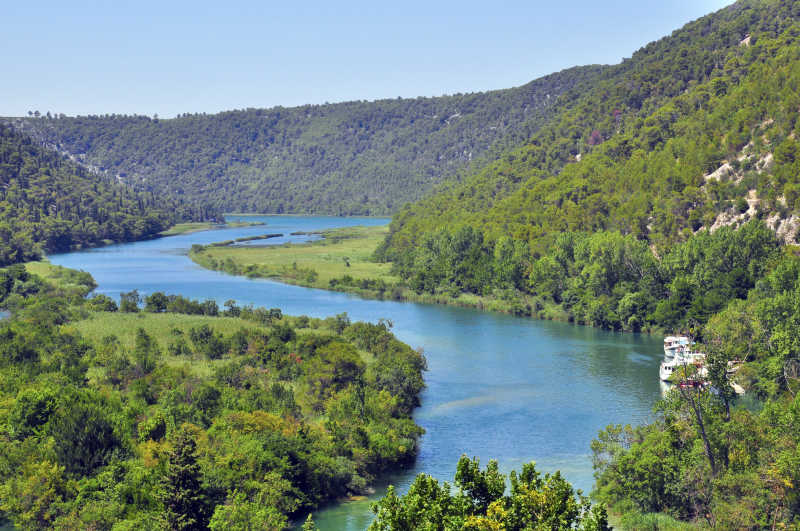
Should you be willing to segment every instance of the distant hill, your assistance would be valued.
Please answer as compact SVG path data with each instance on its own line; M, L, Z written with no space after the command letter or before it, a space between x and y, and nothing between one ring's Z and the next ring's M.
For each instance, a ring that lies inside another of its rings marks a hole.
M84 164L134 185L191 203L206 202L227 211L280 213L391 214L407 202L420 199L438 183L478 161L530 137L541 125L560 96L596 78L604 70L601 66L574 68L538 79L518 88L430 98L401 99L224 112L216 115L195 114L169 119L117 115L18 119L13 122L15 127Z
M183 206L172 200L162 198L151 192L142 192L74 164L57 153L43 148L36 142L6 125L0 124L0 267L10 264L38 258L42 252L55 252L96 245L109 241L128 241L151 237L180 220L205 219L219 215L207 208Z

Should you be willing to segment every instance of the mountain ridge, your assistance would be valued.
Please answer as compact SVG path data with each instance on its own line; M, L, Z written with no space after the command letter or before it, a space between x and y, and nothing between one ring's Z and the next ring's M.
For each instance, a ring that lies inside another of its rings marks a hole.
M394 213L404 202L420 199L433 185L453 176L483 157L488 158L535 132L560 95L581 86L598 75L605 66L591 65L559 71L516 88L429 98L384 99L366 103L357 101L334 104L228 111L212 115L186 114L167 120L138 116L43 117L7 119L15 128L56 149L134 185L191 202L208 201L217 208L229 211L373 215Z

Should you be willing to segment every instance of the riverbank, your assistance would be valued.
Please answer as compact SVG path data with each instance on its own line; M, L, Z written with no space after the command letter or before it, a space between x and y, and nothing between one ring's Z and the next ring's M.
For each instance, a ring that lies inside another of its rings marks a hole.
M142 300L136 291L124 292L124 306L105 293L85 297L97 284L89 273L46 262L31 262L2 271L13 285L13 314L2 330L11 350L1 369L5 384L0 399L10 413L11 439L0 440L0 449L12 459L0 477L0 490L8 494L3 509L17 528L34 528L95 527L109 521L131 526L172 517L168 507L146 489L153 484L174 485L167 473L176 458L171 450L189 440L191 477L198 480L192 493L212 510L204 514L205 522L226 519L232 510L272 529L286 529L291 518L341 499L374 492L370 485L389 473L401 473L414 465L423 431L411 415L420 404L426 362L423 354L395 338L387 325L351 321L345 313L330 317L288 316L278 309L226 302L223 310L211 299L201 301L154 291ZM19 490L18 485L37 481L42 455L53 456L57 481L69 470L75 486L54 502L44 494ZM86 503L96 487L89 479L110 475L113 465L114 482L127 496L111 506ZM28 406L34 395L54 405L46 411L48 423L33 424L13 412ZM34 520L27 506L29 500L47 514ZM212 489L200 484L200 475L216 478ZM16 345L25 345L24 356L14 356Z
M402 279L392 273L392 264L373 261L373 253L388 232L388 226L358 226L320 231L321 240L295 244L248 246L211 244L193 247L188 255L194 262L208 269L255 278L267 278L294 285L354 294L369 299L403 301L430 304L441 304L570 323L570 314L554 303L510 289L497 289L489 296L466 293L419 293L403 284ZM642 330L646 333L660 333L662 330Z

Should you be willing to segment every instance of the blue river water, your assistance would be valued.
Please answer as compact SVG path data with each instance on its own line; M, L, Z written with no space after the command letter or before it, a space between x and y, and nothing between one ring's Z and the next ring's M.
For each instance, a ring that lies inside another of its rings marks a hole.
M611 423L642 423L651 418L653 405L660 395L657 367L663 351L660 337L615 333L562 323L548 322L453 307L361 299L351 295L287 285L268 280L238 277L202 269L185 256L191 245L269 233L282 233L286 236L262 241L271 244L305 241L310 236L289 236L290 232L322 230L342 226L386 224L388 219L358 218L272 216L247 216L240 219L266 222L266 226L220 229L52 256L53 263L90 272L99 284L97 291L116 297L122 291L137 289L143 294L161 291L200 299L215 298L220 304L231 298L242 304L281 308L287 314L323 317L345 312L354 320L391 319L397 337L414 347L422 347L428 360L427 386L414 419L426 430L415 466L380 481L370 499L334 504L313 515L320 529L363 529L371 522L370 502L382 494L388 481L404 492L417 473L424 472L451 481L459 455L479 456L483 464L493 457L506 472L534 460L541 472L559 471L577 487L589 492L593 482L589 445L599 430Z

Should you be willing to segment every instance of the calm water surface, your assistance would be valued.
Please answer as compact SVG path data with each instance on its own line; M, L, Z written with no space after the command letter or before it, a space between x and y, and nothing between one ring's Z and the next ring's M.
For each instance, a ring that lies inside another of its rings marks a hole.
M478 456L483 463L495 457L506 472L534 459L540 472L560 471L577 487L589 492L593 483L589 445L599 430L611 423L639 423L649 420L653 404L661 394L656 370L662 354L661 338L605 332L589 328L442 306L365 300L349 295L287 285L267 280L237 277L202 269L186 258L187 249L192 245L268 233L283 233L287 236L265 241L271 244L304 241L308 236L289 237L289 232L322 230L333 227L386 224L388 219L316 217L250 216L241 219L265 221L267 226L215 230L53 256L53 263L90 272L99 284L97 291L117 297L120 292L136 288L144 294L160 291L196 298L214 298L221 304L230 298L244 304L280 308L287 314L323 317L347 311L353 320L392 319L396 336L414 347L423 347L428 360L427 387L414 418L426 430L415 467L382 481L372 499L379 497L388 481L404 491L419 471L441 479L452 479L459 455ZM368 500L334 505L313 515L320 529L364 529L371 520Z

